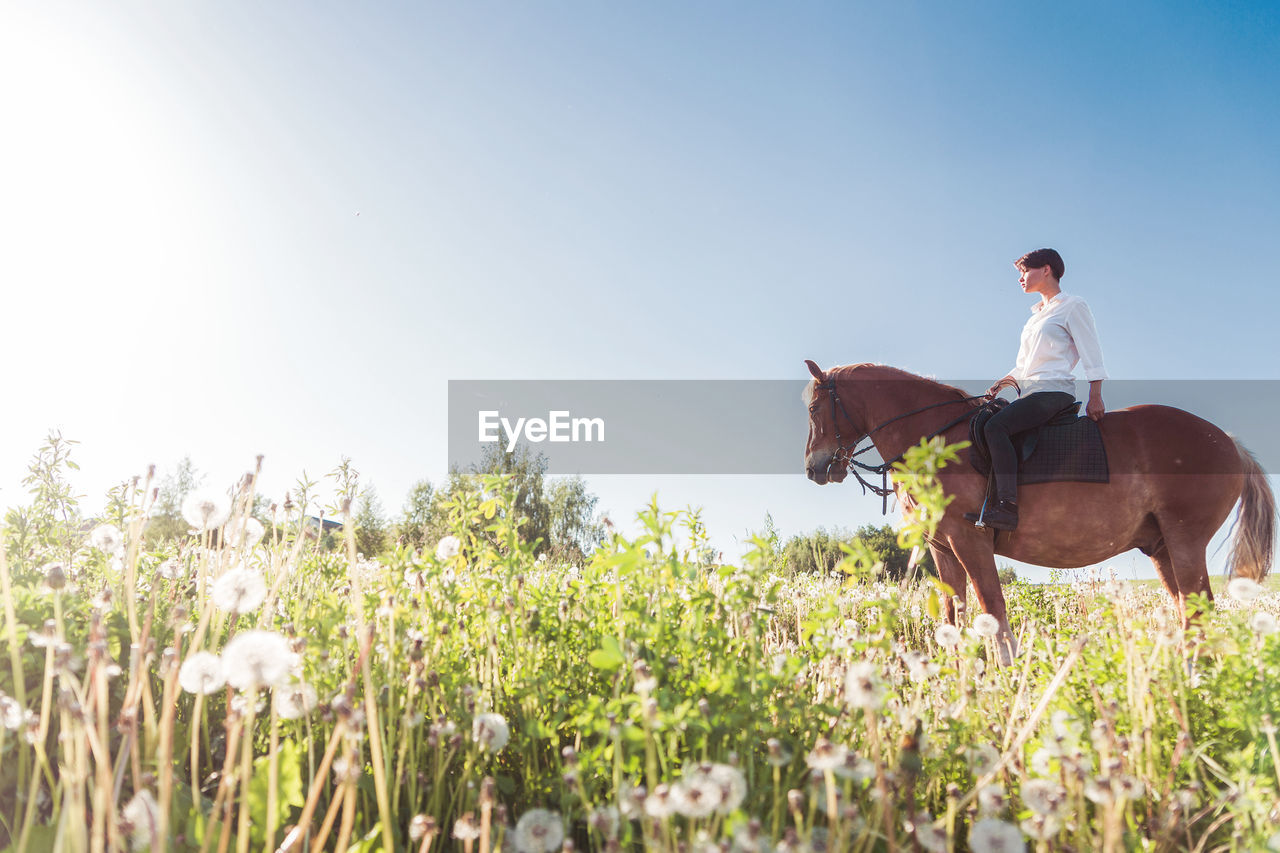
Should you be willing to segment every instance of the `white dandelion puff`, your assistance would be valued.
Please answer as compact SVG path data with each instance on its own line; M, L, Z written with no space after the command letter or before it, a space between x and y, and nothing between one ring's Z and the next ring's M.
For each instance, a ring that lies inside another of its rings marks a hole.
M544 808L530 808L516 823L516 850L520 853L551 853L561 848L564 838L564 823L558 813Z
M1240 601L1246 602L1254 600L1264 593L1264 588L1257 582L1248 578L1238 577L1232 579L1227 586L1228 595Z
M699 819L708 817L716 811L720 796L720 787L705 774L695 772L686 775L670 788L671 799L675 812L691 819Z
M1263 611L1259 611L1254 613L1250 621L1250 625L1253 631L1259 635L1266 636L1275 633L1279 627L1275 616L1269 612Z
M147 789L136 793L125 806L122 811L123 816L132 826L132 846L135 852L151 848L153 840L157 840L159 806L153 795Z
M1004 821L993 818L984 818L975 822L970 830L969 843L971 850L976 853L1023 853L1026 848L1022 833L1018 827Z
M90 534L89 540L92 547L106 554L118 555L124 552L124 539L122 533L114 524L101 524L94 528Z
M217 608L238 615L252 612L260 606L266 597L267 589L265 581L260 573L244 567L237 567L226 572L214 582L211 592L212 601Z
M820 737L812 751L806 756L806 765L816 770L832 770L844 766L849 749L845 746L831 741L824 737Z
M222 687L225 682L221 660L216 654L200 651L189 656L184 662L179 670L179 683L183 690L198 695L205 695Z
M1061 831L1062 825L1060 818L1051 814L1035 814L1021 822L1022 831L1032 838L1039 841L1047 841L1053 838Z
M1020 796L1025 806L1038 815L1058 815L1066 802L1066 791L1060 784L1046 779L1031 779L1021 785Z
M279 685L290 677L296 657L290 650L288 641L278 633L262 630L250 630L236 634L228 643L222 652L223 674L228 684L235 688L244 690Z
M870 661L860 661L851 665L846 674L846 700L850 705L871 711L880 709L884 701L884 688L880 681L875 667Z
M463 815L455 822L452 833L453 838L466 842L480 838L481 828L471 812L468 812Z
M948 623L945 623L938 626L934 635L935 640L940 647L947 649L952 649L959 645L962 639L962 635L959 629L955 626Z
M1000 784L991 784L979 789L977 798L979 805L980 813L998 813L1004 810L1006 803L1006 794L1004 786Z
M318 703L317 691L304 681L274 688L273 704L277 714L282 719L291 720L305 718L315 709Z
M224 496L207 493L190 495L183 501L182 512L184 518L198 533L213 530L225 524L230 515L230 504Z
M224 531L224 541L237 548L242 545L246 548L251 549L261 541L265 534L265 529L262 523L255 518L251 516L242 520L238 517L228 522Z
M456 556L461 550L461 542L457 536L453 535L446 535L439 540L435 553L437 559L441 561L449 560Z
M945 827L931 822L923 822L928 819L927 815L919 822L915 823L915 836L921 848L930 853L948 853L949 849L948 833Z
M671 788L665 784L660 784L644 799L644 813L650 817L661 820L673 815L675 808L671 794Z
M994 769L1001 756L999 751L989 743L981 743L968 747L964 752L972 774L975 778L987 775Z
M476 716L473 722L473 739L483 750L495 754L503 749L509 740L510 732L508 724L502 715L495 713L483 713Z
M973 626L974 630L980 637L987 638L995 637L999 630L999 622L997 618L990 614L984 613L977 616L974 620Z

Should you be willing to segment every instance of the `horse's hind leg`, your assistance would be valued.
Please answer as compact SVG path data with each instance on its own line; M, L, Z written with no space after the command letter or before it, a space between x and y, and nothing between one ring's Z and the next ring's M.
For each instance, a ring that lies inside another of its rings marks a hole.
M1207 541L1199 541L1198 538L1175 532L1171 535L1166 535L1165 550L1170 566L1168 570L1176 587L1176 599L1183 615L1184 627L1190 627L1190 613L1188 607L1188 596L1202 594L1211 602L1213 597L1208 575L1206 556ZM1157 561L1157 568L1164 580L1165 572ZM1153 560L1160 555L1158 551ZM1170 584L1166 580L1166 589Z
M948 597L945 603L945 611L947 622L953 625L959 625L960 612L965 608L967 601L967 580L963 566L950 549L931 544L930 550L941 581L951 587L953 595Z
M1019 652L1016 640L1007 621L1006 605L996 567L994 551L990 547L961 549L955 553L969 578L973 582L974 590L983 611L997 618L998 628L994 641L1001 665L1009 665Z

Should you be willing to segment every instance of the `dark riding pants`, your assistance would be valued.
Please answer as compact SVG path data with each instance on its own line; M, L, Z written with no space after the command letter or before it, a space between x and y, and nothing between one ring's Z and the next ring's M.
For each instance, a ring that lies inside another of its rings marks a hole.
M1017 457L1011 438L1016 433L1043 425L1063 409L1075 402L1074 394L1050 391L1033 393L1015 400L992 417L985 425L984 432L988 445L992 469L995 478L997 500L1017 501Z

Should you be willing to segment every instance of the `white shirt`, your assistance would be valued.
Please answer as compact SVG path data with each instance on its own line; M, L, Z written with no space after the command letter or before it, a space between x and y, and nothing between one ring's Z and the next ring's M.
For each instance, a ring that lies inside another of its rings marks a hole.
M1022 330L1016 365L1011 374L1021 387L1020 396L1042 391L1063 391L1075 395L1075 381L1072 373L1077 363L1083 363L1086 381L1104 380L1108 378L1103 363L1103 358L1093 316L1086 302L1078 296L1060 292L1047 303L1041 301L1032 306L1032 314Z

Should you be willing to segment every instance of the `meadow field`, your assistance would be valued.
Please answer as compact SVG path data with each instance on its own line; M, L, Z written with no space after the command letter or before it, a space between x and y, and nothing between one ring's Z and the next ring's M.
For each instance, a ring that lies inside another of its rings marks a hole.
M770 540L758 539L739 565L706 562L697 514L645 507L635 539L614 534L578 564L542 559L521 534L504 481L493 477L449 505L450 533L418 552L401 546L373 560L357 554L350 522L341 548L325 551L308 531L305 497L272 505L265 523L252 517L253 477L228 494L188 501L188 534L154 549L145 545L150 483L127 483L89 529L34 510L4 528L0 646L0 850L531 851L588 850L787 851L1280 850L1280 688L1280 591L1238 579L1187 630L1159 585L1093 581L1005 589L1022 652L1011 667L994 665L992 619L971 609L957 628L935 620L947 591L927 577L886 584L866 555L851 551L836 575L793 574ZM930 524L926 475L923 513L903 534L908 546ZM50 479L32 505L57 508L58 482Z

